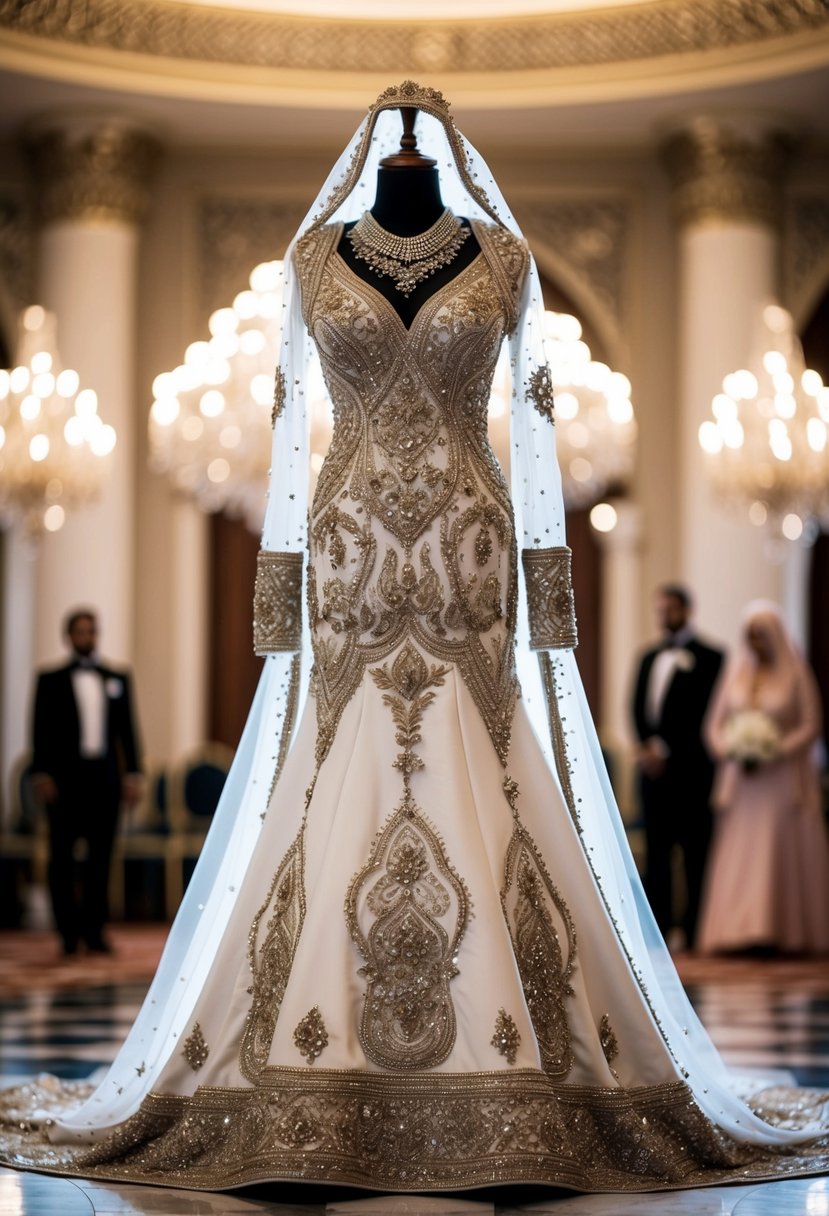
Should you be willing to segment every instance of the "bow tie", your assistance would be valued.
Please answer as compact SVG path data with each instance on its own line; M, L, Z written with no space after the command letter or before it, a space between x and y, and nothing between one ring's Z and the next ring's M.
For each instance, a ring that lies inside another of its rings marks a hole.
M100 664L96 661L91 659L77 658L70 665L70 670L86 670L100 672L101 670Z

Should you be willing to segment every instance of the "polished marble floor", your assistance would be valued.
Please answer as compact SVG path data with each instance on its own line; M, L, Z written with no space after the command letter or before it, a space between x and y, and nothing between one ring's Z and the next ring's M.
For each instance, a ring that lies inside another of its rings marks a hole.
M335 1191L311 1194L274 1185L217 1195L28 1175L0 1169L0 1216L104 1216L148 1214L155 1216L321 1216L324 1212L355 1216L505 1216L514 1212L580 1216L684 1216L829 1216L829 1177L775 1183L634 1196L575 1196L561 1193L529 1202L520 1192L483 1197L355 1196ZM8 1085L43 1071L65 1078L83 1078L112 1059L135 1014L162 946L162 930L143 927L114 931L115 955L57 963L53 938L45 934L0 934L0 1083ZM829 1087L829 963L735 961L715 962L679 957L680 972L695 1005L729 1064L739 1069L778 1069L801 1084Z

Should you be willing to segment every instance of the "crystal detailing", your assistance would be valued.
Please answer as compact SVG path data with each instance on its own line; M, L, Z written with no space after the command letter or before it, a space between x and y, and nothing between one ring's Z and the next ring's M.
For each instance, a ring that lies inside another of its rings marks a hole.
M385 297L351 270L335 252L342 225L311 230L298 244L294 254L304 318L316 343L334 408L334 433L318 482L311 513L307 608L314 652L318 761L326 755L342 713L369 666L381 662L408 640L441 662L454 664L473 696L501 761L506 762L517 690L512 642L517 608L516 550L509 492L487 438L487 411L491 382L502 338L516 311L527 260L526 247L509 232L472 221L483 254L429 299L407 331Z
M522 550L522 560L526 581L531 649L537 650L574 648L577 644L577 633L571 574L571 550L565 546Z
M274 376L274 397L271 418L271 426L274 427L284 408L286 396L286 391L285 376L281 368L277 365Z
M542 859L527 832L517 822L506 855L501 902L512 939L528 1010L536 1035L543 1068L550 1076L565 1078L572 1067L573 1054L565 999L574 994L569 982L574 968L576 953L575 928L567 906L552 882Z
M610 1021L609 1015L605 1013L600 1020L599 1033L600 1041L604 1055L608 1065L611 1065L619 1052L619 1047L618 1042ZM614 1076L616 1075L611 1067Z
M380 225L370 211L366 211L347 235L355 255L379 275L390 277L396 289L407 298L418 284L454 260L471 231L447 208L429 229L410 238L389 232Z
M819 1171L825 1159L825 1140L778 1150L733 1140L705 1117L682 1080L630 1089L560 1084L532 1069L406 1075L300 1068L266 1068L253 1087L200 1087L192 1097L151 1093L134 1116L97 1144L53 1144L26 1119L33 1107L59 1116L87 1096L89 1085L64 1082L46 1086L35 1083L3 1091L0 1109L7 1152L16 1165L83 1177L135 1180L213 1190L259 1182L265 1176L399 1191L456 1190L490 1184L531 1181L585 1191L627 1192L747 1181ZM779 1123L796 1112L795 1127L820 1117L813 1091L778 1090L754 1098L763 1115Z
M206 1061L209 1055L209 1050L199 1023L195 1021L191 1033L185 1040L182 1047L182 1054L193 1071L198 1071Z
M554 395L549 365L544 364L537 367L531 375L527 389L527 395L540 415L545 418L553 425L555 424L554 409Z
M435 1068L448 1057L455 1043L456 1021L448 983L458 974L457 954L468 916L468 897L463 884L446 857L441 840L410 798L400 804L376 839L367 863L351 882L346 899L346 918L352 937L366 962L359 972L367 981L359 1038L367 1058L379 1066L397 1071ZM379 880L365 892L371 877L380 871ZM449 916L449 931L441 922Z
M319 1007L315 1005L300 1021L294 1031L293 1039L296 1046L309 1065L313 1064L328 1044L329 1038Z
M521 1037L518 1031L513 1018L501 1007L497 1015L494 1034L491 1040L491 1044L512 1066L515 1062L518 1048L521 1041Z
M260 655L276 652L290 652L299 650L301 643L302 615L301 610L303 558L302 552L281 552L260 550L258 555L254 597L254 611L253 628L255 652Z
M415 648L407 642L391 665L370 672L394 718L396 743L403 749L391 763L403 775L403 799L377 837L366 865L351 882L346 899L346 918L351 935L366 962L359 972L367 982L359 1035L366 1057L382 1067L398 1070L433 1068L446 1060L455 1043L456 1021L448 983L458 974L457 955L468 917L468 896L463 883L450 864L439 836L426 820L411 795L411 775L425 764L414 749L421 741L421 723L449 669L428 665ZM368 887L372 875L382 870L378 880ZM449 931L441 923L449 917Z
M240 1049L240 1068L243 1075L251 1081L261 1072L267 1061L285 989L305 916L304 863L304 823L275 874L266 899L255 916L249 935L248 956L253 979L248 991L252 999L246 1021Z

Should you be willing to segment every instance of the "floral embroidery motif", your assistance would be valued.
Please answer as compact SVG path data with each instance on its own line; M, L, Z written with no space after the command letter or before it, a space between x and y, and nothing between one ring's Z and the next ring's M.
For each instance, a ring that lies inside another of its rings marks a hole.
M288 850L273 879L266 899L255 917L249 934L248 957L253 979L248 991L252 998L240 1049L240 1066L242 1074L249 1080L254 1080L267 1062L288 978L305 916L304 865L304 824Z
M573 649L577 644L577 633L571 574L571 551L567 546L522 550L522 561L526 579L531 649Z
M456 1038L456 1021L448 984L458 974L457 955L468 917L468 897L463 883L449 863L440 838L422 814L411 794L411 777L425 763L415 750L421 739L423 713L431 704L449 669L432 664L431 669L412 644L406 643L393 662L370 672L392 714L399 752L391 763L402 774L403 799L378 836L365 867L354 877L345 899L348 928L366 963L358 972L367 982L359 1034L366 1056L381 1067L402 1070L434 1068L449 1056Z
M182 1054L193 1071L198 1071L206 1061L209 1055L209 1050L199 1023L195 1022L190 1034L183 1043Z
M511 1065L515 1063L518 1047L521 1041L521 1037L518 1031L513 1018L502 1008L498 1012L495 1025L495 1032L491 1040L491 1044Z
M300 1021L294 1031L293 1039L295 1044L309 1065L313 1064L328 1044L329 1038L319 1007L315 1005Z
M576 957L575 929L567 906L552 882L541 858L527 832L516 823L505 860L505 877L501 900L512 941L527 1005L536 1035L543 1068L551 1077L564 1078L572 1068L573 1054L565 1000L574 993L569 983Z
M457 953L468 916L468 898L462 882L447 860L441 841L411 800L404 801L392 815L375 844L366 865L350 884L346 904L346 917L353 938L366 962L359 972L367 982L359 1035L366 1056L380 1067L399 1070L435 1068L449 1056L455 1041L456 1021L448 983L458 974ZM364 893L372 876L380 871L380 878ZM367 932L361 925L370 918ZM448 918L449 930L441 923Z
M554 407L554 396L550 368L546 363L537 367L530 376L527 388L527 397L532 401L535 408L540 415L548 420L551 424L555 426Z

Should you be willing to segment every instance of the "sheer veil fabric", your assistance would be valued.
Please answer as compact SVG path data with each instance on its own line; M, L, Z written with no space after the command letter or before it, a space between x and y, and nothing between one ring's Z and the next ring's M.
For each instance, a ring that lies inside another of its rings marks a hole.
M670 1057L676 1080L684 1082L699 1110L722 1132L737 1142L789 1154L828 1134L829 1120L817 1096L801 1093L796 1103L784 1100L772 1123L761 1117L742 1097L688 1001L649 908L629 850L575 662L573 642L548 650L531 650L524 578L520 564L516 662L522 700L539 746L576 827L599 905L603 906L649 1018ZM222 944L272 797L278 798L281 765L303 715L311 668L310 637L306 621L301 652L268 654L245 730L205 847L168 939L158 971L138 1017L113 1065L98 1086L74 1110L44 1087L33 1091L40 1108L24 1111L27 1120L53 1119L48 1135L54 1145L97 1142L134 1115L191 1029L193 1012ZM278 373L280 399L274 428L270 490L262 538L263 550L304 555L307 547L309 428L306 389L316 354L301 315L298 284L291 253L299 238L324 224L357 219L372 204L379 160L399 146L401 104L418 107L418 147L438 162L443 200L456 214L521 233L482 157L459 134L440 94L407 82L381 95L335 165L286 254L283 331ZM550 394L543 349L543 306L537 270L531 259L509 348L512 382L511 439L511 492L519 549L528 550L565 546L565 528ZM827 1168L825 1154L800 1170Z

